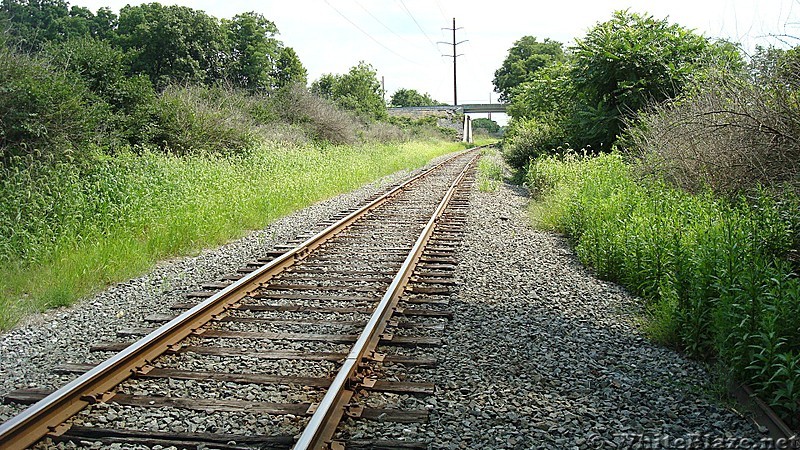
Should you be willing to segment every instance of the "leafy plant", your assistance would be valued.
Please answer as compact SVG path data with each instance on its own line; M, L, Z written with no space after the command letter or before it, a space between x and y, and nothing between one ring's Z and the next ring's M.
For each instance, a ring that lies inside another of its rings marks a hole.
M357 65L353 67L345 74L326 74L312 84L311 91L320 97L331 101L341 108L354 112L359 115L371 119L378 119L386 117L387 113L385 104L383 100L383 90L372 66L362 61Z

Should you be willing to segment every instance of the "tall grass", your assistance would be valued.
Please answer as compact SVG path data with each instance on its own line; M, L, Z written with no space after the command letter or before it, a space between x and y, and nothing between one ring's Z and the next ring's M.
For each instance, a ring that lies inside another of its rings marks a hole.
M482 150L482 158L478 161L476 182L480 191L487 192L494 192L503 181L504 169L502 158L498 150L490 147Z
M419 167L436 156L462 148L462 144L429 141L397 144L352 146L289 146L268 143L248 153L222 156L143 154L122 153L112 157L99 154L83 165L47 162L31 159L0 168L0 329L8 329L25 314L67 304L110 283L142 273L156 261L165 257L187 253L243 235L246 231L265 226L277 218L324 198L353 189L369 181L401 169Z
M602 277L619 282L645 299L650 316L648 330L658 341L678 347L699 358L716 358L735 379L748 383L795 426L800 425L800 282L791 261L796 230L800 222L797 201L778 201L763 193L758 199L730 201L707 194L691 195L654 180L635 180L629 167L619 155L612 154L591 158L570 154L561 158L541 157L529 166L528 181L540 199L532 206L534 216L540 224L566 233L574 242L578 256Z

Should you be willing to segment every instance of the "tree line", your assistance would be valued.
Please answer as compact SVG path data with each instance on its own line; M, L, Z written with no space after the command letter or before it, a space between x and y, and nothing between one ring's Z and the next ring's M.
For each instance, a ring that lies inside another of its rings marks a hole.
M359 139L374 120L389 121L382 88L375 69L363 60L344 74L325 74L308 87L307 72L295 51L280 40L277 25L258 12L246 12L221 20L202 11L183 6L154 3L123 7L117 15L107 7L93 11L61 0L1 0L0 15L0 111L0 164L19 157L74 159L97 153L113 153L132 148L155 148L174 153L205 151L226 153L246 150L272 131L287 126L299 129L303 138L321 142L352 143ZM434 102L428 95L401 89L392 100L409 103ZM389 131L394 125L417 130L413 124L389 124L382 128L387 138L397 139L404 130Z
M294 50L277 39L278 30L275 24L259 13L249 12L238 14L230 19L219 19L189 7L154 3L123 7L118 16L108 8L101 8L95 13L84 7L70 6L65 0L3 0L0 10L0 21L8 31L7 43L25 52L36 52L57 49L63 51L75 47L96 46L95 52L119 51L123 71L130 75L146 75L155 89L160 90L171 84L185 83L198 84L212 84L224 81L252 91L279 88L293 82L306 82L307 73Z
M597 151L610 151L631 121L646 108L677 97L713 70L742 71L746 64L736 46L729 42L710 39L677 24L625 10L615 12L611 19L596 25L569 47L550 39L539 40L532 36L526 36L515 42L503 64L495 73L494 85L502 100L510 103L509 110L512 120L507 142L517 139L508 152L509 163L519 168L524 166L532 156L559 148L585 148Z

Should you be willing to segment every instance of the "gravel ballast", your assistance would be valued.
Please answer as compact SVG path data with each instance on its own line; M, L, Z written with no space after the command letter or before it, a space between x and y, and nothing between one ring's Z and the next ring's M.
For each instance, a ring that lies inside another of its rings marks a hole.
M391 424L361 421L352 424L351 437L431 442L431 448L541 449L604 448L689 448L722 439L725 444L758 441L766 436L736 412L713 401L711 377L698 363L648 341L639 327L641 301L614 284L599 280L580 264L563 236L534 229L527 213L527 191L502 184L495 192L472 191L466 234L457 254L456 285L449 301L453 319L445 324L446 330L426 333L443 339L444 345L431 348L399 349L395 352L438 358L437 368L407 367L406 380L434 382L437 395L425 397L376 393L367 401L370 406L393 406L431 411L429 424ZM161 263L151 273L111 288L74 306L36 315L0 337L0 395L19 388L57 388L74 376L53 375L52 368L68 362L93 362L102 356L87 352L91 343L121 340L114 334L120 329L142 326L145 315L170 312L169 307L204 282L211 281L259 257L261 253L308 230L410 174L403 172L292 214L269 227L217 249ZM294 376L297 365L285 366L286 361L258 361L177 355L167 357L185 369L245 372L251 367ZM295 418L221 414L209 431L238 432L250 423L265 429L280 422L290 434L298 430ZM162 417L181 417L169 411L142 418L152 430L192 430L192 423ZM286 395L269 388L250 386L242 393L266 400L287 400ZM208 389L209 383L150 382L163 391ZM0 423L24 407L0 405ZM353 320L365 319L357 315L319 317ZM324 366L321 372L304 375L327 376L334 367ZM419 319L420 323L441 324L445 321Z

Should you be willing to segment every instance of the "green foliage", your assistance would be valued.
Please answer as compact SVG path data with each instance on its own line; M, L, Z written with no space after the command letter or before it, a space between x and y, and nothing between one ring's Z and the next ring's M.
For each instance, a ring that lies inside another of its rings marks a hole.
M212 85L224 81L252 91L276 89L296 82L306 83L306 72L293 49L284 46L276 37L277 31L276 25L260 14L253 12L239 14L228 20L220 20L201 11L181 6L167 6L155 3L123 7L119 18L107 8L101 8L95 14L83 7L71 6L64 0L31 1L27 0L3 0L0 10L0 24L8 30L7 45L29 52L36 52L46 47L59 47L65 51L72 45L95 41L122 51L125 56L117 70L129 75L147 75L158 90L177 84L197 84Z
M503 142L503 156L510 166L517 169L525 168L531 161L542 155L555 153L561 150L563 130L556 125L533 118L529 119L513 119L506 130Z
M496 92L500 93L500 102L509 102L514 96L516 87L527 81L539 70L551 64L564 61L565 57L561 43L545 38L543 42L538 42L536 37L530 36L525 36L514 43L502 65L495 73L494 84Z
M741 71L743 67L742 57L730 43L714 42L676 24L627 11L617 11L610 20L596 25L571 48L565 61L557 61L541 67L529 74L513 90L509 112L514 119L532 119L552 130L559 130L562 134L554 141L569 142L574 146L597 151L607 151L612 148L629 121L641 111L666 100L675 99L693 88L698 80L706 79L711 70L722 68L731 71ZM531 153L547 153L551 148L543 147ZM550 138L541 141L547 145L553 144Z
M413 89L400 88L391 96L390 105L396 107L410 107L433 106L441 105L443 104L430 97L427 93L423 94Z
M528 181L541 200L534 205L534 212L541 224L563 231L570 236L582 261L592 266L600 276L619 282L645 299L652 314L650 329L662 342L679 347L698 358L716 357L729 368L733 376L752 385L765 400L791 420L796 420L800 396L796 386L800 361L800 328L796 325L800 312L800 280L786 258L793 250L795 231L800 224L797 200L782 203L763 193L756 201L718 199L709 194L690 195L653 180L636 182L630 169L616 153L587 159L570 154L561 158L543 157L530 164Z
M358 65L351 68L347 74L326 74L312 84L311 90L315 94L334 103L343 109L353 111L364 118L377 119L387 117L386 106L383 100L383 89L372 66L362 61Z
M127 5L121 9L118 28L119 42L123 50L133 52L136 56L132 62L132 70L136 73L146 74L157 89L162 89L171 84L180 83L211 83L223 79L226 44L226 35L217 19L197 10L182 6L164 6L158 3L150 3L135 6Z
M0 161L8 161L10 157L28 155L58 159L79 157L81 152L95 143L103 118L107 116L107 106L88 91L84 84L74 82L71 74L52 66L44 60L17 54L5 48L0 48L0 132Z
M503 179L504 170L500 153L494 148L482 149L482 156L478 163L476 180L480 191L485 192L495 192Z
M409 133L415 138L423 138L444 139L450 141L454 141L459 140L458 132L454 128L444 127L439 125L439 120L448 116L444 115L425 115L421 117L411 117L401 115L397 116L390 116L385 120L390 123Z
M53 65L60 67L81 79L91 92L108 104L113 114L108 116L104 125L105 131L115 146L143 143L142 135L151 120L150 109L157 96L149 79L143 75L127 76L126 69L129 65L130 55L113 46L107 41L91 38L82 37L59 43L50 43L45 46L44 52L51 60Z
M583 104L582 113L577 118L576 128L585 132L578 134L581 145L590 144L596 149L610 148L624 125L624 120L647 106L677 96L691 80L702 77L705 69L712 63L728 67L737 62L741 65L741 56L724 44L716 44L686 28L644 15L618 10L611 19L592 28L583 39L577 40L571 54L573 82ZM591 127L598 122L603 127Z
M290 47L281 47L273 74L274 83L276 88L280 89L291 85L298 84L306 85L307 81L307 71L299 59L295 51Z
M480 118L472 120L472 126L474 130L484 130L489 133L496 133L501 129L498 123L493 120L486 118Z
M123 152L113 157L99 156L88 165L54 164L33 159L0 168L0 329L9 329L23 314L69 303L112 282L124 280L147 270L157 260L218 244L265 226L277 218L322 199L351 190L380 176L404 169L419 167L435 156L460 149L460 144L433 141L390 145L376 144L354 147L265 145L245 154L223 156L203 155L174 156L148 152L137 155Z
M206 88L201 86L185 87L173 87L165 90L153 105L151 113L154 118L153 124L145 132L146 141L161 147L164 151L180 155L194 153L225 153L246 151L258 142L256 122L250 113L254 99L241 92L221 87Z
M274 71L280 52L280 42L274 38L278 31L274 23L266 19L262 14L252 12L235 15L231 20L223 20L223 28L230 48L228 59L225 63L226 78L240 87L253 91L264 90L272 87L277 83L273 79Z
M100 8L96 15L86 8L77 6L69 7L69 3L63 0L3 0L0 9L0 18L5 18L9 25L8 30L11 36L11 44L25 51L37 51L45 44L49 42L62 42L73 38L86 37L95 37L105 39L113 37L117 21L116 15L108 8Z

